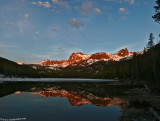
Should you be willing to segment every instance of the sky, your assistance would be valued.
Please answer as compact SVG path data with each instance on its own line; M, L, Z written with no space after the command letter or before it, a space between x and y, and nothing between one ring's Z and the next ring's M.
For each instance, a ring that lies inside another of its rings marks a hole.
M123 48L128 48L129 51L142 51L146 45L148 41L149 35L152 32L155 38L155 43L157 42L158 36L160 32L160 25L153 20L152 17L154 13L155 0L0 0L0 57L3 57L13 61L17 61L27 63L31 63L40 62L46 59L55 60L61 60L68 59L72 52L81 52L85 54L90 54L100 52L116 53L119 50Z

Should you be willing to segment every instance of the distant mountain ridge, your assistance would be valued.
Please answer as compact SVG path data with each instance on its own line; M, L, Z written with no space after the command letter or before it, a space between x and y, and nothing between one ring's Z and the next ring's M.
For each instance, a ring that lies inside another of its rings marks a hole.
M84 54L80 52L74 53L71 54L68 60L59 60L61 61L55 60L45 60L39 63L34 63L35 65L48 66L59 67L63 68L73 66L81 66L90 65L98 61L107 61L111 60L118 61L121 59L128 57L132 57L134 53L135 52L129 52L127 48L123 49L121 49L121 50L114 54L105 52L100 53L88 54Z

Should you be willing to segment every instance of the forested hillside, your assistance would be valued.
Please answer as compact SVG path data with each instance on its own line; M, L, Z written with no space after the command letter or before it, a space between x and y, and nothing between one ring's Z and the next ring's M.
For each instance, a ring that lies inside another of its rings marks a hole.
M5 77L39 77L38 74L37 70L33 69L26 65L18 65L18 64L14 62L1 57L0 58L0 73L5 75Z
M6 78L7 77L24 77L41 78L81 78L79 77L84 78L91 78L92 76L91 77L91 72L87 71L79 71L71 70L69 71L65 69L60 69L62 70L57 71L50 69L46 69L45 67L41 66L37 67L37 69L31 68L34 66L32 65L18 65L18 64L14 62L1 57L0 58L0 74L4 74Z
M95 75L95 78L117 78L124 79L141 80L145 80L156 81L160 80L160 44L158 44L153 47L143 52L145 53L141 55L136 55L136 53L134 54L133 59L126 60L122 60L117 62L111 62L106 65L104 71L100 72Z

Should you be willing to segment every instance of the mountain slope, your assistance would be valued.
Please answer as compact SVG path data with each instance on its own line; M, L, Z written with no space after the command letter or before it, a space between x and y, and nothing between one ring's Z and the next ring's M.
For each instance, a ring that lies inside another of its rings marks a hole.
M38 70L36 70L29 66L25 64L21 63L17 63L4 58L0 57L0 74L4 74L4 76L9 77L40 77Z

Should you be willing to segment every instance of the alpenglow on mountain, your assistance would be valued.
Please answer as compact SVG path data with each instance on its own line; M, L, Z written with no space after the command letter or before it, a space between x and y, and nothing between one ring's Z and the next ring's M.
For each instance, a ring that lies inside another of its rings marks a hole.
M84 54L80 52L74 53L71 54L68 60L59 60L61 61L55 60L45 60L39 63L34 63L34 65L47 66L49 66L57 68L61 67L62 68L76 66L80 66L85 67L86 65L90 65L96 62L101 61L110 61L108 60L119 61L120 59L127 58L132 58L134 53L135 52L129 52L127 48L123 49L122 49L116 53L115 54L103 52L101 53L88 54ZM138 52L141 54L144 52Z

